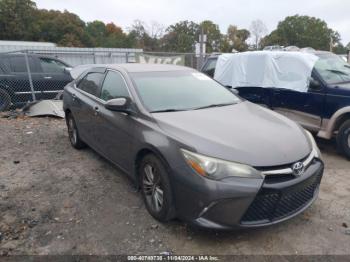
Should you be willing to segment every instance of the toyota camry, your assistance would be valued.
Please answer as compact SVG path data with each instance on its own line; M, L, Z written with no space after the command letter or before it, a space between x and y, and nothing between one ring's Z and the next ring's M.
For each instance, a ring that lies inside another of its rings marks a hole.
M193 69L170 65L122 64L118 65L94 65L65 87L64 96L64 106L69 138L73 147L80 149L87 145L112 163L119 169L131 177L141 192L147 209L154 218L162 222L170 220L176 217L202 227L220 229L259 227L274 224L291 218L302 212L312 204L317 197L324 167L319 150L311 134L296 123L266 108L248 102L215 81Z

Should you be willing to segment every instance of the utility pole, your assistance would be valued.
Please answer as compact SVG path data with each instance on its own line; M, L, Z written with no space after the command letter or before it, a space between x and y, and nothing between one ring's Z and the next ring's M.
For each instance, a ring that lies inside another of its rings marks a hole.
M205 45L207 38L206 40L207 36L204 34L204 30L202 26L201 25L201 30L199 38L199 68L201 68L204 62L205 49L206 49Z

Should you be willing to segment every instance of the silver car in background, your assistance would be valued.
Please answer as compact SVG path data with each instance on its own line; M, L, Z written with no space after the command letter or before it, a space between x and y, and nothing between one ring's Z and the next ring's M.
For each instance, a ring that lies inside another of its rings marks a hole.
M65 88L64 95L64 107L70 141L73 146L78 149L88 145L131 177L140 189L147 209L154 218L160 221L167 221L176 217L202 227L217 229L245 228L266 226L286 220L300 213L313 203L317 197L324 166L317 146L311 134L292 121L267 109L253 104L240 98L218 83L198 71L180 66L160 65L124 64L120 65L104 65L92 67Z

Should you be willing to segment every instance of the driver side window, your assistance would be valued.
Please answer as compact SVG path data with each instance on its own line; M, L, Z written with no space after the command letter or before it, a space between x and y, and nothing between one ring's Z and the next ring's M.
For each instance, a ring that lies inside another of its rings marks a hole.
M102 100L107 101L115 98L122 97L128 97L130 96L125 82L123 78L120 73L112 71L109 71L106 76L102 86L101 97Z

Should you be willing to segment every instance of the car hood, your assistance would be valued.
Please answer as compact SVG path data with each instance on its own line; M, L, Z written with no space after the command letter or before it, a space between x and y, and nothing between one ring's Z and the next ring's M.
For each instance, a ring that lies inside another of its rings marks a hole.
M189 147L189 149L205 155L231 161L247 164L256 167L269 167L283 165L293 163L302 159L311 153L311 145L303 129L297 124L279 114L257 105L245 101L234 105L197 110L175 112L157 113L152 114L160 127L167 135Z

